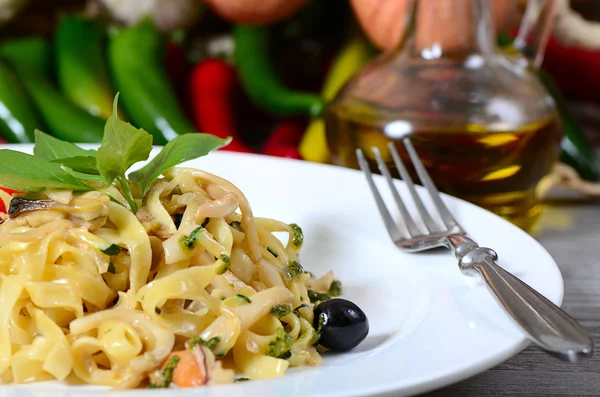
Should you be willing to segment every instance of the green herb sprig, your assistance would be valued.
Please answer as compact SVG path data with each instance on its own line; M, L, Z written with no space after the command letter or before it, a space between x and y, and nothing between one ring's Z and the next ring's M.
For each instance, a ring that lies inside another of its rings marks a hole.
M127 172L134 164L148 160L151 152L153 139L151 134L119 119L116 112L119 94L114 98L114 113L106 122L103 139L98 150L86 150L72 143L63 141L38 130L35 131L34 155L6 149L0 150L0 186L26 192L40 192L47 188L64 189L76 191L90 191L104 188L114 184L121 192L133 212L137 213L138 207L132 191L140 190L144 196L157 178L167 170L184 162L204 156L216 149L226 146L231 142L231 138L222 139L213 135L193 132L180 135L167 143L157 155L143 167L127 176Z

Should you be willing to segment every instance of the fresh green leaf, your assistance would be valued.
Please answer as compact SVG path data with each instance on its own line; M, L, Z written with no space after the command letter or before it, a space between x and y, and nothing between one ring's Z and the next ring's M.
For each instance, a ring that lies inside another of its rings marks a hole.
M77 191L93 190L92 188L77 179L62 169L60 165L47 162L35 156L11 150L0 150L0 186L13 189L32 192L41 191L47 188L66 189Z
M101 176L99 175L92 175L75 171L71 170L70 168L66 168L65 171L76 178L82 181L85 181L90 182L96 184L103 184L103 180Z
M137 129L130 124L122 121L118 119L117 112L118 94L116 94L113 106L113 114L106 122L102 143L96 155L97 164L97 168L104 181L105 185L109 186L115 181L133 212L137 213L137 205L134 199L128 182L125 175L127 170L136 162L147 160L152 149L152 136L147 132L142 129Z
M36 129L35 132L35 141L34 152L35 156L43 160L50 161L63 158L68 158L76 156L87 157L95 157L96 151L94 150L86 150L72 143L63 141Z
M147 160L152 149L152 136L147 132L142 129L137 129L130 124L118 119L117 113L118 93L114 101L114 111L112 116L106 122L103 139L96 156L98 170L104 181L107 186L119 177L125 178L126 171L134 164L141 161Z
M167 143L158 155L144 167L134 172L129 176L131 181L141 184L143 194L145 195L154 180L167 170L181 163L207 155L210 151L228 145L232 138L222 139L213 135L200 133L190 133L179 136Z
M97 167L96 158L89 156L75 156L73 157L69 157L50 160L53 164L54 163L60 164L73 170L77 172L94 175L100 175Z

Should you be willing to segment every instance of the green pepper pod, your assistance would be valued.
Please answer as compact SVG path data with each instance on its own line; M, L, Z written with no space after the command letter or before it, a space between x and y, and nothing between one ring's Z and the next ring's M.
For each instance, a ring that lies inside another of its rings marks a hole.
M52 82L50 73L51 69L51 49L49 43L39 37L31 37L12 40L4 43L0 47L0 56L12 66L48 129L51 134L65 141L81 143L99 143L102 139L105 122L99 118L92 116L80 108L63 95Z
M144 20L136 25L116 31L109 39L109 64L117 89L120 93L121 102L127 114L134 124L152 133L154 140L154 144L162 145L181 134L193 132L194 128L179 106L177 97L163 65L163 60L165 45L165 37L155 27L151 21Z
M270 44L268 26L236 25L234 29L235 53L235 61L241 82L248 96L258 105L272 114L280 116L288 116L303 115L313 117L318 117L322 115L325 107L325 103L319 94L295 91L285 87L277 77L270 60L269 50Z
M99 117L105 120L113 114L113 101L116 93L113 88L104 54L105 32L101 25L82 16L69 15L62 18L55 34L55 50L57 75L60 88L69 99L92 115Z
M4 62L0 60L0 107L3 109L0 112L0 133L11 143L29 143L34 142L34 130L41 127L41 124L23 85L11 67Z
M600 177L600 169L594 153L590 145L578 124L570 112L567 106L566 101L548 74L538 70L538 76L556 102L563 126L563 132L564 136L561 145L561 150L560 160L566 164L574 168L582 179L593 181L597 181Z

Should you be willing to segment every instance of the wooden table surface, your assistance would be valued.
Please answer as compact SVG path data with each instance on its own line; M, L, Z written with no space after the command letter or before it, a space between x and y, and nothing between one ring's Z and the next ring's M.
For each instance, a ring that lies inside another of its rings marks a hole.
M600 201L593 202L553 205L545 209L541 222L541 227L535 237L550 253L559 265L564 279L565 293L562 307L570 314L580 321L592 334L596 347L596 355L582 364L574 365L560 361L532 346L500 365L477 376L440 390L422 395L424 397L507 397L530 396L542 397L577 396L600 396Z

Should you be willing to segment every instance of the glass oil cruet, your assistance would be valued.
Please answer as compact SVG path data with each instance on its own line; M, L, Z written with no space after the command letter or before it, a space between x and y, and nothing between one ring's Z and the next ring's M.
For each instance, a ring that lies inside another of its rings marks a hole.
M561 128L559 116L554 101L535 75L547 39L553 8L553 0L529 0L513 48L533 48L533 54L527 58L517 51L511 54L503 53L497 46L491 11L491 0L415 0L407 17L407 30L396 50L381 55L356 74L330 103L326 118L327 142L333 163L358 169L355 152L358 147L363 150L375 173L378 169L371 148L378 147L394 176L399 177L387 146L388 142L397 142L396 146L406 165L410 163L401 143L402 138L409 136L440 190L474 203L494 212L526 230L531 230L540 212L540 205L536 197L536 186L550 171L560 152Z

